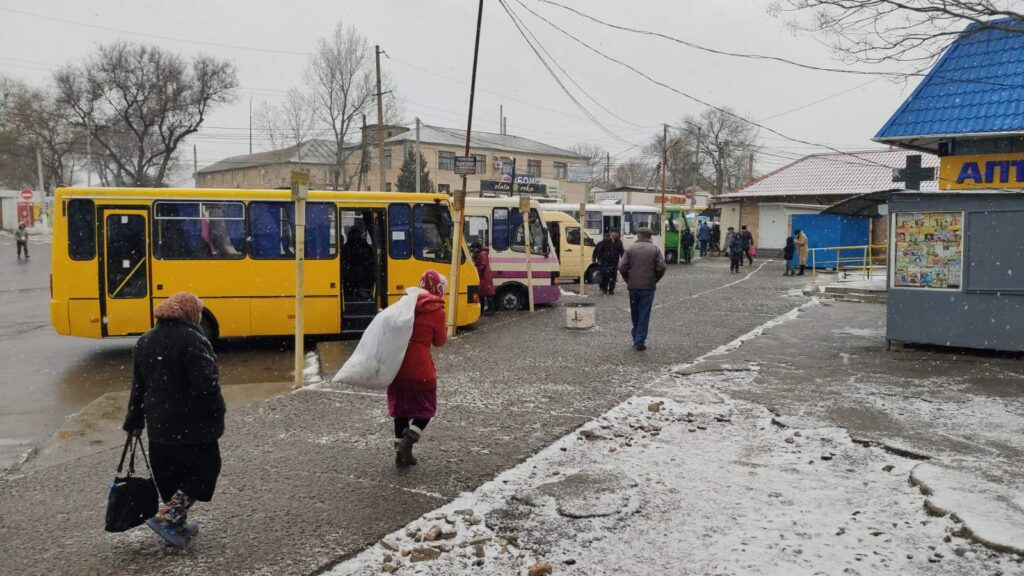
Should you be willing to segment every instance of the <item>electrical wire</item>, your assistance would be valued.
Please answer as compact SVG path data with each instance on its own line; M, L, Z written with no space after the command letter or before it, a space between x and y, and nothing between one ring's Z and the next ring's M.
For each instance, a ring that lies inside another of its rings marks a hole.
M523 38L551 76L562 90L570 99L578 109L606 134L625 144L633 144L613 132L602 124L569 90L536 48L532 43L515 16L504 0L498 0L503 9L504 9Z

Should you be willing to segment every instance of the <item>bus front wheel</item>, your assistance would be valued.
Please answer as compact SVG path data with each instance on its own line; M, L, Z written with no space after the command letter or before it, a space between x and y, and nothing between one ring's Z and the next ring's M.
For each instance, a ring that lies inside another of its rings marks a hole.
M509 286L499 289L497 296L497 304L500 309L506 311L514 311L526 308L528 301L528 296L525 291L525 287L515 286Z
M593 265L587 269L585 276L585 280L587 284L599 284L602 280L603 274L599 266Z
M665 256L666 263L671 264L675 264L677 261L677 252L674 250L666 251Z

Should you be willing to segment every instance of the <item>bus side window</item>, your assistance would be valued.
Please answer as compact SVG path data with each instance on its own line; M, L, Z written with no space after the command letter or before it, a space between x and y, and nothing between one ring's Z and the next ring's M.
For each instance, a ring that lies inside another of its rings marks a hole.
M244 205L240 202L157 202L154 206L154 238L153 255L160 259L239 259L244 257L245 241Z
M447 207L439 204L417 204L414 209L413 244L413 251L416 258L422 260L446 262L451 260L452 224Z
M96 249L96 218L94 201L87 199L73 199L68 202L67 210L68 232L68 249L69 257L73 260L90 260L95 257Z
M567 227L565 235L566 235L566 242L570 245L574 245L578 246L580 243L580 229L576 227Z
M465 240L468 245L475 243L479 243L483 246L489 246L490 242L489 235L489 225L488 218L484 216L469 216L465 218L464 233Z
M293 205L285 202L250 202L249 207L249 225L251 237L251 256L255 259L289 259L294 258L293 238L294 234L294 226L292 217Z
M317 202L306 204L306 232L305 257L309 259L333 259L337 252L337 245L335 229L336 206L332 203Z
M492 212L493 223L492 234L492 246L494 250L499 252L508 250L510 246L509 208L494 208Z
M412 232L411 228L412 208L406 204L391 204L388 209L389 231L389 247L391 259L408 259L412 253Z

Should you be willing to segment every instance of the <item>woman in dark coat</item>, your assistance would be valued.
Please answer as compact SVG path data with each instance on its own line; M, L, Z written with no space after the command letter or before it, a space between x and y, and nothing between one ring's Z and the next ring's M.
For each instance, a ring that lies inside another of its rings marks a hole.
M396 449L395 462L397 467L402 468L418 463L412 453L413 445L420 440L425 428L436 412L437 378L436 370L431 353L431 346L441 347L447 342L447 331L444 298L447 286L446 278L434 270L427 270L423 275L420 282L421 293L417 300L413 332L401 368L387 391L388 413L394 419L395 445Z
M683 229L681 242L682 244L682 256L683 262L687 264L691 263L691 260L694 242L694 237L689 227Z
M186 527L187 512L195 501L211 501L221 468L221 460L218 441L224 432L225 404L219 384L217 360L210 343L199 328L203 307L202 301L191 293L179 291L154 309L157 325L139 339L133 351L133 383L123 429L137 438L148 425L150 464L159 493L164 501L153 520L189 536L194 532Z

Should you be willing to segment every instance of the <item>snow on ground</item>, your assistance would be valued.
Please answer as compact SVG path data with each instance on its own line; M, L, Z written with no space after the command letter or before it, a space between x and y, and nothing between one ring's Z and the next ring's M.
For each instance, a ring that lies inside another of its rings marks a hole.
M330 572L332 576L365 575L396 571L402 574L522 574L539 562L549 563L557 574L937 574L1024 573L1017 557L999 554L955 535L960 527L953 519L931 517L923 506L924 496L907 481L915 462L852 443L844 431L832 428L791 429L772 424L772 414L760 406L730 399L687 378L665 396L636 396L492 481L417 520Z

